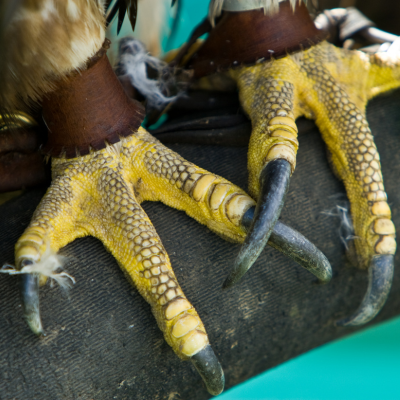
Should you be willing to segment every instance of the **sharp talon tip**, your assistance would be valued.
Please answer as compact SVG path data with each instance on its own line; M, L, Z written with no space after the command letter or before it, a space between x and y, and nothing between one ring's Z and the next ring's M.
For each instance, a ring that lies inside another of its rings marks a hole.
M281 212L289 185L291 173L291 166L289 162L283 159L277 159L268 163L260 173L260 193L256 208L247 211L242 220L242 226L249 229L245 240L235 262L232 274L233 276L232 280L236 283L252 266L264 248L268 241Z
M275 225L269 239L268 244L279 251L283 254L296 262L317 277L317 281L313 281L313 284L323 285L328 283L332 278L332 268L327 258L318 248L299 232L289 226L278 220ZM247 230L249 230L253 220L255 211L255 207L251 207L244 215L241 222L243 227ZM224 288L228 285L224 284Z
M206 386L209 393L215 396L219 395L224 389L225 381L224 373L220 364L215 354L210 345L208 345L196 354L191 357L191 360L196 369L201 376Z
M232 287L239 283L242 278L250 267L249 267L246 259L244 260L240 258L240 254L239 254L230 273L225 280L222 287L223 289L227 289Z
M332 269L330 264L326 257L324 261L323 259L321 263L321 268L322 272L318 275L317 284L322 285L324 285L330 282L332 278Z
M222 289L228 289L235 285L237 282L229 275L224 282L222 286Z
M319 279L315 281L315 284L319 286L325 285L330 282L331 279L325 280L319 280Z
M368 288L363 300L357 311L352 316L343 319L336 322L336 326L345 327L360 326L372 320L380 311L384 305L389 294L393 278L394 266L394 255L378 255L373 257L369 265Z
M38 337L45 337L46 335L42 327L40 327L40 329L38 331L34 332ZM33 330L31 326L32 332Z
M327 258L318 248L299 232L280 221L277 221L271 234L269 244L270 245L282 253L296 262L315 276L318 280L318 284L326 284L332 279L332 268Z

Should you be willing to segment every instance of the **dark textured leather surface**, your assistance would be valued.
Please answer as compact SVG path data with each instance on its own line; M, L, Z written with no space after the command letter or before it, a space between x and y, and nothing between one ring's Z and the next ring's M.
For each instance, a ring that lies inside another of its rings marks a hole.
M99 150L105 148L107 143L113 144L119 142L121 137L127 137L140 126L145 116L145 110L141 103L128 97L116 76L106 55L106 48L110 42L106 40L103 47L90 61L91 65L85 70L72 74L65 79L61 79L56 82L56 89L45 95L42 103L43 109L43 118L48 129L48 139L42 150L45 154L57 157L62 156L73 158L79 155L88 155L91 149Z
M337 199L330 197L345 191L329 169L324 146L316 129L299 136L298 164L281 218L307 236L324 252L332 263L334 277L327 286L313 285L313 276L269 247L237 287L223 292L221 286L240 246L226 242L180 212L158 203L147 203L142 205L154 224L169 254L178 279L188 297L196 307L206 327L212 344L225 370L227 388L315 347L353 332L358 329L334 327L334 321L351 313L357 308L366 290L367 274L348 265L338 234L338 220L320 213L335 206ZM66 294L58 287L44 287L41 292L41 312L47 336L43 339L36 338L29 330L23 318L17 278L0 275L0 400L49 399L167 399L196 400L210 398L191 363L180 361L163 339L147 304L125 278L112 257L95 238L78 239L60 252L69 259L65 269L78 280L73 289ZM395 224L400 227L400 91L388 96L382 96L370 103L368 116L381 156L383 174ZM246 148L179 145L172 145L173 150L199 165L221 175L246 189ZM42 195L44 190L34 190L0 207L0 262L13 262L13 245L22 233ZM400 313L400 269L397 255L393 288L386 305L373 324Z
M216 23L215 28L211 30L203 45L191 56L186 65L189 70L193 69L194 76L198 78L232 67L240 65L252 65L260 59L265 60L280 58L292 53L308 48L326 38L325 33L317 29L305 5L301 3L293 10L289 2L281 2L277 13L272 16L265 15L264 11L260 9L240 12L233 12L223 11L220 18Z

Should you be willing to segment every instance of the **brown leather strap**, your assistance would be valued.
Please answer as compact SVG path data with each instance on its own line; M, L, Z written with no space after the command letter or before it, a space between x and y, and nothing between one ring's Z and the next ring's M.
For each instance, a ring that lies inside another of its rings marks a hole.
M91 149L99 150L105 147L107 143L113 144L119 141L121 137L129 136L138 129L145 116L144 107L138 102L129 98L125 93L109 62L105 51L108 47L109 40L97 54L88 61L86 70L72 74L65 79L58 82L55 90L47 95L43 101L43 118L48 128L48 141L43 149L44 153L54 156L63 156L70 158L88 154Z
M270 16L264 15L263 9L239 12L224 12L216 26L210 33L208 38L200 48L191 58L187 64L188 69L194 69L194 74L197 78L238 65L251 65L259 61L282 57L288 54L308 48L324 39L324 33L317 29L310 16L306 6L302 3L297 5L294 13L288 1L280 3L279 11L276 15Z

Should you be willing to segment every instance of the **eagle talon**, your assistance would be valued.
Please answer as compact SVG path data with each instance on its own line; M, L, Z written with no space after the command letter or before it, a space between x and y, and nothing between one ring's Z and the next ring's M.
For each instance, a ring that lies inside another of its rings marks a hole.
M277 26L270 32L267 27L282 18L291 26L299 22L300 12L307 13L301 1L292 12L288 12L288 2L280 2L278 14L264 16L259 9L234 13L229 9L229 1L221 2L223 15L207 39L186 61L186 66L193 69L195 77L200 78L196 88L207 88L219 75L205 76L225 69L225 75L235 81L239 92L240 103L253 124L248 153L249 191L253 197L258 197L262 191L260 177L265 166L275 160L286 159L294 172L298 147L296 119L302 116L314 119L332 156L332 163L339 178L344 182L350 202L356 236L362 239L355 243L359 267L364 268L370 264L370 285L361 307L354 316L339 323L346 325L361 324L367 322L377 314L384 303L390 287L390 277L393 271L393 256L396 250L395 231L383 183L379 155L366 119L365 110L368 100L377 95L400 86L400 63L398 47L394 43L389 51L368 55L364 52L341 49L320 40L322 36L316 32L314 41L309 48L298 52L294 47L290 48L290 38L284 43L274 43L275 35L281 28ZM259 45L256 50L260 63L252 59L255 49L242 40L253 33L255 22L265 26L264 32L257 32L267 42L276 46L275 59L265 53L265 48L274 48ZM230 286L238 281L251 265L253 254L246 249L240 252L232 273L224 283L224 287ZM247 24L241 24L240 35L237 35L237 24L247 19ZM381 266L385 274L379 276L377 266ZM322 281L331 279L330 273L322 277ZM286 55L280 51L282 46L286 46ZM304 25L314 26L310 19ZM382 288L379 282L383 279L386 283ZM354 73L358 73L359 79L354 79ZM252 53L246 50L251 47ZM272 233L267 231L267 237Z
M252 222L243 245L235 261L232 271L223 284L223 288L227 288L235 285L255 262L267 243L273 230L275 224L281 212L289 185L291 172L291 166L285 159L275 159L267 164L262 171L260 175L260 192L258 201Z
M277 221L271 234L269 242L270 245L292 259L315 276L317 277L316 283L321 284L326 284L332 279L332 269L330 263L325 255L312 243L299 232L279 221Z
M335 325L349 327L362 325L372 320L379 312L385 303L391 288L394 270L394 255L378 255L373 257L370 263L368 271L368 288L361 304L355 313L350 317L337 321Z
M193 46L193 52L182 62L197 78L196 89L207 89L215 84L223 87L227 77L236 83L242 108L251 121L252 128L248 153L249 191L253 198L259 197L263 190L260 184L260 177L266 167L274 160L285 159L290 165L293 174L296 164L296 156L299 146L296 119L303 116L314 120L331 154L335 173L345 185L350 202L355 234L359 239L355 243L358 267L365 268L370 265L370 282L368 291L360 308L354 316L339 323L346 325L361 324L367 322L377 314L384 303L390 288L390 281L393 271L393 256L396 250L395 230L383 183L380 160L366 117L366 104L371 98L400 86L400 63L398 39L390 46L389 50L368 54L364 52L338 48L323 40L326 34L316 28L302 1L292 3L292 10L288 1L277 2L276 10L263 12L261 3L247 4L245 8L231 9L231 0L212 0L210 11L218 3L217 15L221 16L205 41L197 47ZM251 228L231 274L225 282L224 287L232 286L249 269L261 245L253 250L248 243L250 237L254 234ZM320 280L327 281L332 277L329 272ZM281 35L284 20L286 35ZM266 228L266 238L273 234ZM301 45L303 39L307 40L308 46Z
M208 337L201 319L181 289L172 269L168 256L152 224L140 205L141 201L161 201L174 208L182 210L214 231L239 243L245 236L245 230L240 224L244 213L256 203L239 188L224 179L195 166L162 145L142 128L117 144L87 155L71 159L52 158L53 182L36 210L31 222L16 244L16 263L23 268L17 272L23 274L23 299L29 326L35 333L43 334L39 312L39 282L45 271L47 254L54 255L60 249L78 237L89 235L97 237L115 257L121 267L130 277L142 295L150 304L159 326L167 341L180 358L193 360L214 395L223 390L223 373L216 358L210 355L211 350L203 351L209 344ZM53 274L48 273L50 278L59 279L63 273ZM202 364L202 354L207 355L208 364ZM48 268L54 271L53 265L61 265L54 261ZM73 282L73 278L64 273L63 277Z
M39 281L40 279L39 274L36 273L32 274L22 274L21 279L21 293L23 305L24 312L26 320L32 332L40 336L44 336L44 332L40 316L39 288ZM33 264L33 262L29 260L25 260L20 264L23 266Z
M225 381L224 373L220 364L215 354L210 345L207 346L191 357L191 361L202 378L206 386L209 393L215 396L219 395L224 389Z
M299 232L289 226L278 220L273 228L269 239L268 244L296 262L319 279L314 283L321 284L326 284L332 279L332 268L327 258L318 248ZM252 207L244 214L241 223L244 228L248 231L252 223L255 212L255 207Z

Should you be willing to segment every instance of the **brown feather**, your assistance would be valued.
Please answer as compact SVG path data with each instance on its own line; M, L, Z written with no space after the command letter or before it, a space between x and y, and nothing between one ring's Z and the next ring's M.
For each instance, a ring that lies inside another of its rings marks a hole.
M103 1L95 0L22 0L21 4L15 12L4 30L4 47L2 51L3 62L0 66L0 84L2 89L0 95L0 104L2 111L19 109L26 110L28 106L40 102L43 94L53 89L55 80L62 78L72 71L84 67L85 61L100 49L105 38L105 26Z

